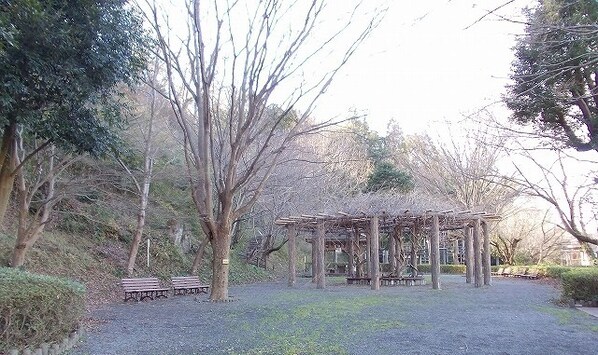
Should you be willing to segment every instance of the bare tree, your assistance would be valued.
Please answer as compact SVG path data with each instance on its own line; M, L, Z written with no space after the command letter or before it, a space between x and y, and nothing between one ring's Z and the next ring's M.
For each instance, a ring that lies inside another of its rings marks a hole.
M265 1L248 3L241 1L226 3L220 1L206 2L195 0L186 2L187 34L181 37L175 34L165 12L149 1L144 4L146 17L155 34L160 49L156 55L166 64L168 91L161 93L170 100L184 138L187 167L195 205L201 218L201 225L213 249L211 301L227 300L231 236L234 221L249 212L263 191L266 182L287 146L302 135L338 123L333 120L315 123L308 120L316 101L326 90L336 75L376 25L382 13L375 13L349 41L347 35L358 21L359 7L351 11L342 25L328 34L317 30L327 28L321 21L331 9L321 0L302 2ZM337 61L324 71L318 70L330 62L333 57ZM295 107L302 107L302 113L296 113Z
M505 263L509 265L514 265L516 253L517 253L519 244L531 230L536 227L523 224L525 225L517 225L505 228L497 228L493 234L493 237L490 243L494 249L497 256Z
M361 191L366 181L372 165L367 155L367 146L360 144L348 127L336 127L336 128L304 136L290 145L273 171L262 194L248 215L246 224L253 235L252 247L247 257L260 256L261 260L267 261L268 255L280 249L286 242L286 234L284 229L274 223L281 217L301 214L307 211L318 211L330 201L340 196L349 196Z
M28 147L24 144L22 130L17 132L17 165L21 166L16 171L16 179L18 218L17 236L11 257L10 266L15 267L20 267L24 265L26 254L42 234L51 217L53 207L64 197L63 191L56 191L57 180L62 172L76 160L69 155L57 156L55 145L38 144L37 140L33 140L33 145Z
M460 142L453 136L449 143L435 143L427 136L410 136L406 138L406 147L405 158L400 160L416 179L416 187L424 190L432 194L443 196L462 208L499 212L513 201L517 194L510 181L498 173L498 164L503 154L501 138L491 138L483 129L473 133L469 139Z
M119 156L117 160L134 184L135 190L139 197L139 202L136 226L128 257L126 268L128 275L133 275L137 255L144 229L151 182L153 177L154 163L161 146L164 149L168 145L164 142L168 139L168 130L167 121L171 112L169 102L161 97L154 88L160 86L159 79L159 62L155 61L153 68L145 73L145 85L137 87L130 95L134 109L134 117L130 126L124 135L130 146L141 154L143 159L141 167L132 166L125 157ZM162 144L157 144L159 138Z
M549 220L549 211L547 210L543 215L539 230L537 230L528 238L522 244L522 249L531 262L538 264L558 261L562 248L565 243L565 237L566 231L556 225Z
M499 257L504 263L512 265L519 261L537 263L552 259L560 250L563 240L563 230L550 223L548 210L543 211L537 208L523 207L513 209L504 215L503 218L493 229L491 244L494 249L495 255Z
M546 152L543 160L529 150L520 149L517 155L513 154L513 165L518 174L509 180L520 187L525 194L539 198L548 203L558 215L560 222L560 227L577 239L581 243L587 243L598 245L598 237L589 230L597 227L589 223L595 223L598 212L596 206L596 201L598 197L598 191L595 179L598 174L595 170L596 161L582 161L560 150L554 151L554 158L546 160ZM588 169L584 174L583 169L584 165Z

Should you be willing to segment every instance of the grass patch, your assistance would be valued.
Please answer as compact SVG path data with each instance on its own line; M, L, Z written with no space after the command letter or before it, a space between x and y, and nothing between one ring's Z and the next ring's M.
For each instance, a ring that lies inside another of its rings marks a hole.
M346 282L347 276L345 275L340 276L336 275L332 276L326 276L326 284L329 285L344 285L348 282Z
M380 306L389 304L398 305L404 302L401 298L372 295L353 297L348 297L337 294L312 294L313 298L307 299L304 293L289 291L274 299L272 304L285 305L281 307L268 307L259 310L259 316L255 322L242 324L242 329L251 333L259 346L242 352L250 354L304 354L315 353L338 354L347 354L353 334L375 333L375 332L400 328L404 326L402 322L386 315L377 315L375 309Z
M566 307L556 307L542 306L537 308L538 310L544 313L554 316L558 321L560 325L573 326L582 329L588 330L592 332L598 332L598 326L594 325L594 317L590 315L572 308Z
M564 325L571 324L574 314L574 310L569 308L559 308L546 306L542 306L537 308L541 312L554 316L559 322L559 324Z

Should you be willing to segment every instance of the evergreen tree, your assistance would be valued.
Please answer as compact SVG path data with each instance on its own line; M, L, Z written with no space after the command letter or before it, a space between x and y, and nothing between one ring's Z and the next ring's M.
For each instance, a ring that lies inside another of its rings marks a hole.
M0 147L0 223L3 219L17 171L16 156L17 133L21 130L43 141L45 145L53 144L62 148L99 155L109 150L116 137L113 130L123 121L120 112L121 105L115 96L117 85L121 82L132 82L144 63L143 45L145 41L140 20L129 8L124 0L0 0L0 120L2 139Z
M586 0L545 0L540 2L536 9L528 12L528 23L524 36L519 39L515 47L516 58L513 64L512 81L505 98L507 105L513 112L512 119L525 124L531 123L536 126L540 136L550 138L581 151L598 150L598 1Z

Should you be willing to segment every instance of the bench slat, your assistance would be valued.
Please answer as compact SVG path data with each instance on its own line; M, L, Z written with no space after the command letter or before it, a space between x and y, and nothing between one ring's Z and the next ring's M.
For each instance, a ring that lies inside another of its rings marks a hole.
M171 279L173 288L173 293L176 295L183 295L189 293L207 293L209 286L207 285L203 285L197 276L182 276L180 277L174 277Z
M124 300L125 302L130 299L134 299L140 301L146 298L155 299L153 298L167 297L167 293L171 288L165 288L160 285L159 279L155 278L126 278L121 280L121 285L124 291Z

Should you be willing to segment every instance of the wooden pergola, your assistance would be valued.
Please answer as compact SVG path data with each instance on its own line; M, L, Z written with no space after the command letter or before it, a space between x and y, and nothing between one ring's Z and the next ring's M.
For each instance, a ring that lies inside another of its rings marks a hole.
M380 288L380 267L379 262L380 232L389 233L390 252L394 251L397 236L406 231L425 235L429 238L432 285L433 289L440 289L440 256L439 243L441 231L462 231L465 244L466 283L474 282L475 287L491 284L489 224L499 219L498 215L481 212L444 210L438 211L429 209L421 210L402 209L391 211L369 212L363 211L356 213L340 212L293 216L277 219L276 224L286 227L288 239L289 260L288 271L288 286L293 287L296 281L296 239L299 233L309 233L312 247L312 280L320 289L325 288L325 243L333 238L336 243L343 243L349 255L349 268L353 267L353 250L361 244L360 240L365 235L368 259L368 275L372 291Z

